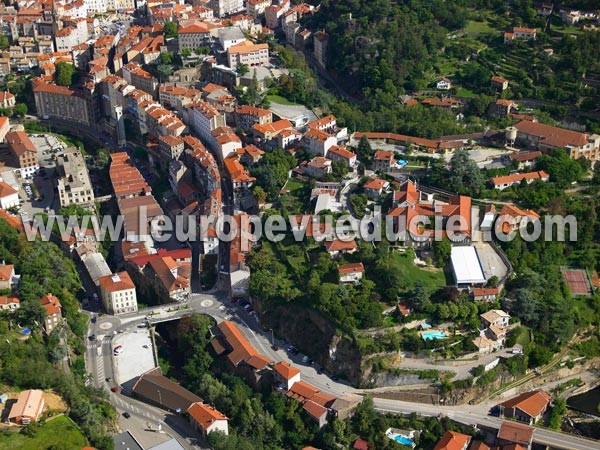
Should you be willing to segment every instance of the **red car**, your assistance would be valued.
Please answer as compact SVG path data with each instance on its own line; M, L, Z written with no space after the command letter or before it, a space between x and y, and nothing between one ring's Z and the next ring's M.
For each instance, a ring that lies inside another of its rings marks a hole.
M119 391L119 387L115 386L111 388L111 391L115 393L118 393Z

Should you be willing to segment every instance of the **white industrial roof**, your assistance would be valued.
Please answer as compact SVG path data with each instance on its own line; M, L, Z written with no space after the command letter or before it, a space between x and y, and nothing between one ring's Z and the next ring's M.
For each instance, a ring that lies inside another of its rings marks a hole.
M451 252L451 259L452 267L456 282L459 285L484 283L486 280L475 247L469 246L453 246Z

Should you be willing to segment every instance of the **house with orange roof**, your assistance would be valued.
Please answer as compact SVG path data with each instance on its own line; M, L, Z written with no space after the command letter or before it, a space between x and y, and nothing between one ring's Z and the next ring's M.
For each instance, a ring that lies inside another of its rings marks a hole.
M526 184L530 184L537 180L544 182L548 182L550 180L550 176L547 172L543 171L534 171L536 172L522 173L516 173L511 175L494 177L491 180L491 184L493 185L494 189L501 190L517 185L521 185L524 181Z
M496 75L495 75L491 77L491 86L502 91L508 89L509 84L509 80L503 77Z
M11 408L7 418L9 422L21 425L27 425L33 422L37 422L43 412L45 404L43 391L30 389L20 393L18 398Z
M284 131L293 129L292 123L286 119L282 119L276 122L268 123L263 125L259 124L255 124L252 128L254 137L258 142L267 142L275 138Z
M531 40L529 39L535 40L537 36L537 31L535 28L517 27L513 27L512 32L504 32L504 43L507 44L511 42L516 39Z
M471 436L456 432L452 431L446 431L444 434L436 444L433 449L436 450L467 450L468 446L471 441Z
M270 110L248 105L245 105L235 108L235 118L236 126L246 131L252 131L254 124L265 125L273 122L272 112Z
M481 301L492 302L496 300L499 293L499 288L491 288L485 287L483 288L473 288L471 292L474 301Z
M308 413L310 417L318 423L319 428L321 428L327 424L327 417L331 407L336 399L334 396L325 393L303 381L296 381L291 387L286 394L289 397L301 403L304 410Z
M16 103L15 95L7 91L0 91L0 108L8 109L14 107Z
M265 13L266 8L272 4L272 0L246 0L246 13L251 16L255 19L259 19L263 17Z
M30 139L28 135L25 131L13 131L6 134L6 141L8 145L8 149L13 159L17 163L18 171L22 177L26 178L32 176L39 168L37 150ZM4 194L14 199L14 193L9 190L6 184L3 188Z
M214 350L220 356L224 356L227 363L231 369L244 378L252 385L256 387L269 382L268 377L264 378L267 373L270 373L272 361L267 357L259 353L248 341L244 336L237 325L230 321L224 321L216 325L219 333L211 342Z
M329 159L321 156L317 156L309 161L305 161L300 164L299 168L302 173L309 176L316 178L320 178L324 177L332 172L332 161Z
M87 126L96 126L95 118L91 95L89 97L85 95L83 90L77 90L62 86L52 84L40 79L38 83L34 83L33 91L36 107L37 114L42 117L48 116L70 121L76 124L81 124ZM59 62L55 60L55 65Z
M337 137L324 131L322 131L317 128L311 128L304 134L304 140L306 144L306 148L309 153L321 156L326 157L330 148L337 146L338 142Z
M390 170L394 166L396 162L394 152L385 150L376 151L373 159L372 166L373 170L378 171L384 172Z
M240 158L240 162L241 162L247 165L253 165L258 163L262 158L265 153L264 151L252 144L237 150L237 154L238 154Z
M4 209L8 209L13 207L18 206L20 201L18 191L8 184L2 180L0 176L0 208Z
M154 97L156 95L159 83L157 79L153 77L150 73L145 70L138 64L133 62L125 65L122 70L123 72L123 78L130 84L139 89L149 93Z
M504 449L508 448L511 450L530 450L532 446L534 433L535 433L535 428L527 425L510 421L503 421L498 431L496 438L496 444L500 446Z
M532 425L544 415L552 401L552 397L546 392L540 389L523 393L504 402L498 405L501 417L509 418Z
M126 271L121 272L101 277L99 279L100 296L103 302L105 309L111 314L116 315L138 311L137 303L136 288L131 278Z
M325 248L326 250L332 258L337 258L344 254L350 254L354 253L358 250L358 246L355 240L344 241L337 239L325 241Z
M501 229L503 233L509 233L517 230L522 226L526 225L526 223L539 220L540 216L535 212L531 210L524 210L514 205L505 204L501 210L498 218L501 222Z
M0 295L0 311L14 311L20 307L20 298L13 294L6 295Z
M5 116L1 116L0 119L0 142L4 142L6 135L10 130L10 122L9 118Z
M227 49L228 66L234 69L240 64L244 64L249 67L253 67L266 65L269 61L269 48L268 44L264 43L255 44L249 41L244 41L232 46Z
M341 265L338 266L338 272L340 280L340 283L346 284L347 283L355 283L359 282L362 278L364 274L365 270L364 266L362 262L358 263L353 263Z
M363 187L366 196L371 199L375 200L381 197L382 193L388 189L390 185L389 181L379 178L372 178L365 183Z
M494 118L502 119L507 117L514 112L518 110L518 104L512 100L506 99L497 99L490 111L491 116L496 117Z
M45 312L44 329L48 335L53 329L57 326L62 319L62 313L61 315L62 306L58 298L52 294L48 293L41 298L40 301L41 306L44 308Z
M416 184L409 180L402 184L398 194L394 194L393 208L387 214L392 217L393 232L397 234L400 244L405 245L423 247L429 247L435 237L435 230L424 226L423 221L436 217L440 217L444 228L448 220L452 220L455 237L463 236L462 242L469 242L471 234L471 198L467 196L456 196L449 198L448 203L434 200L432 196L425 194L418 189ZM443 233L443 230L438 230Z
M193 52L194 50L207 44L211 38L211 28L208 23L200 22L195 22L185 26L180 26L178 30L178 36L179 52L183 51L184 49L188 49Z
M145 279L159 296L163 298L170 298L176 300L180 300L186 297L190 292L191 268L191 263L187 261L178 262L171 256L160 256L162 257L152 259L145 266L143 272Z
M327 157L333 161L343 162L348 166L349 170L353 171L357 165L357 155L349 150L344 146L334 145L328 149Z
M284 361L279 361L273 366L275 381L285 388L285 390L289 390L296 382L300 381L301 377L301 373L299 369L295 367Z
M189 122L187 122L199 137L206 141L210 141L213 138L211 132L217 128L226 126L225 115L214 106L204 101L198 101L187 106L189 118Z
M282 149L286 149L301 140L303 136L299 131L292 129L286 129L277 135L278 147Z
M19 281L20 276L17 276L13 264L6 264L3 260L0 264L0 290L11 290L17 286Z
M196 402L189 407L187 411L192 427L197 431L201 432L204 437L214 431L218 431L228 435L228 418L223 414L214 408L204 403Z
M565 129L527 120L523 120L515 125L517 132L517 141L521 142L538 150L548 150L556 148L563 149L568 152L571 159L576 159L583 157L591 161L596 161L600 159L600 135L596 134L589 134Z

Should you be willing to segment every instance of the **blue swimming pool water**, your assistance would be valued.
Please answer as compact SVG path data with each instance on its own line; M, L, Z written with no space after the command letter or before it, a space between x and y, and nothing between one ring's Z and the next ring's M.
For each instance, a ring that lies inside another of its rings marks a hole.
M29 328L25 328L20 332L24 335L27 335L31 333L31 330Z
M406 445L411 445L411 447L414 443L414 441L406 436L398 435L393 439L397 442Z
M406 436L398 434L388 434L388 438L397 442L401 444L410 446L414 446L414 441Z
M445 339L447 337L446 336L445 332L441 331L430 331L422 333L423 340L441 339Z

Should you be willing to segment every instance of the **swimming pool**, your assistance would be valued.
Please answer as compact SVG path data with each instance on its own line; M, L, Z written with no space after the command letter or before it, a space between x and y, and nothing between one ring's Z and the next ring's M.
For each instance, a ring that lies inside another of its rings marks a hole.
M413 446L414 448L415 444L414 441L408 437L403 435L397 434L388 434L387 436L388 438L397 442L404 445Z
M429 331L421 333L424 340L443 339L447 338L445 332L441 331Z

